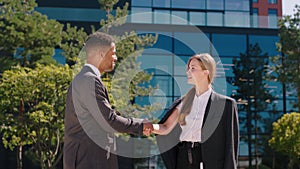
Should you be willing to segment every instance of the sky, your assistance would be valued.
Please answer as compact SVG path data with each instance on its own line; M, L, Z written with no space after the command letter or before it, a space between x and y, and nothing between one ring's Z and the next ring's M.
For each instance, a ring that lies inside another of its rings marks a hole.
M300 0L282 0L283 11L283 15L292 15L296 12L293 12L293 10L296 4L300 5Z

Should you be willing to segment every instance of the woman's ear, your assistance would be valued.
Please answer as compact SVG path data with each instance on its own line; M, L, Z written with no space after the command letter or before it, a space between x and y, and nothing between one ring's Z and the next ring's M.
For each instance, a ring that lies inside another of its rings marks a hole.
M209 75L209 70L204 70L204 74L206 75Z

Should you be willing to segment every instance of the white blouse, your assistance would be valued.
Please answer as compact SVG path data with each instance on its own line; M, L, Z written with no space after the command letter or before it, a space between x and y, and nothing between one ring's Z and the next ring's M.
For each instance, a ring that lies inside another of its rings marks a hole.
M193 104L191 110L191 112L187 115L185 119L186 121L186 125L182 126L181 124L182 132L180 136L180 141L197 142L201 142L201 132L205 111L209 98L211 94L212 90L210 87L208 90L199 96L194 96ZM180 103L177 107L177 108L179 111L180 112L182 105L182 103Z

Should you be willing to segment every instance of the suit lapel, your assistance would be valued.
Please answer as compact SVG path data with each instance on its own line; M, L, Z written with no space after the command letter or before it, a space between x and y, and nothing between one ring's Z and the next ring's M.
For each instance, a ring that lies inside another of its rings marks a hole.
M106 88L103 83L101 79L102 78L98 76L91 67L87 66L84 66L83 68L84 70L82 71L89 72L93 73L96 77L96 80L97 78L100 82L101 86L103 89L105 93L106 97L106 100L107 98L108 102L111 102L109 100L109 96Z
M209 98L207 105L205 109L205 113L203 118L202 129L206 121L208 113L209 113L209 111L211 104L212 101L211 100L213 92L212 92Z
M100 78L101 83L103 86L106 96L107 99L109 103L110 103L110 102L107 90L106 88L102 83L101 79Z
M205 142L213 133L217 127L222 117L224 111L225 103L226 100L225 99L221 99L220 96L213 91L211 95L205 111L205 113L203 123L201 134L201 142Z

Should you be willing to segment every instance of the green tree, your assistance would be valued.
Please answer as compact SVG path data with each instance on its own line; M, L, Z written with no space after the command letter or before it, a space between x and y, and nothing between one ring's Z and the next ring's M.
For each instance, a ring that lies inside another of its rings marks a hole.
M79 59L81 58L78 56L87 38L87 34L84 30L83 28L77 28L77 26L72 27L70 24L66 24L66 29L62 34L62 42L60 46L63 51L62 54L66 59L66 64L69 64L67 65L72 66L76 64L79 64L84 61Z
M295 5L295 9L296 13L292 16L288 15L279 20L278 27L279 25L279 33L280 41L277 45L277 50L283 55L273 57L272 60L275 66L272 67L272 71L273 69L276 74L273 78L287 85L287 89L291 91L299 100L300 96L300 38L300 6ZM300 102L295 100L294 104L297 109L300 110Z
M119 33L118 35L113 35L117 42L116 45L118 60L116 68L117 71L113 72L115 74L108 74L104 75L104 80L108 86L114 86L109 89L113 95L119 98L112 98L113 102L117 110L124 113L121 115L128 116L133 116L134 113L136 117L146 116L147 112L152 112L157 109L157 106L141 106L135 103L136 96L148 96L155 89L151 86L145 87L141 85L151 80L152 75L147 73L140 70L140 63L137 63L137 59L141 54L144 48L152 45L157 41L157 36L151 35L153 34L137 35L134 31L128 32L120 31L119 26L125 24L128 13L128 2L121 8L120 7L114 8L115 4L120 0L98 0L101 6L102 10L106 11L106 19L102 19L100 22L101 27L101 31L111 34L115 31ZM113 14L113 10L115 10L115 14ZM151 115L147 117L152 118Z
M1 11L0 20L0 50L1 60L5 60L8 61L12 60L17 62L22 66L33 66L37 62L48 64L50 62L54 63L55 62L52 58L54 51L55 47L59 45L61 41L61 37L63 25L58 22L54 20L49 20L46 16L34 11L34 7L36 7L36 4L34 0L17 0L13 1L9 0L0 0Z
M296 112L288 114L284 114L278 121L273 123L273 128L272 137L269 141L270 146L276 151L280 152L283 154L288 156L290 161L288 165L290 169L293 169L294 165L296 165L298 169L300 169L300 113L294 113Z
M156 44L157 36L152 34L147 34L139 35L133 31L129 32L123 30L122 25L124 25L128 16L128 2L122 8L118 7L114 7L119 0L98 0L102 10L106 11L106 19L100 20L101 31L114 35L115 40L117 41L116 46L116 54L118 57L118 61L114 72L103 75L104 79L103 80L109 88L108 89L112 95L111 96L112 103L118 111L123 113L122 116L146 117L151 121L153 118L150 113L160 108L160 104L145 105L141 106L136 103L136 99L140 96L149 96L156 88L146 84L152 79L152 75L141 70L140 63L137 63L137 59L142 53L144 48ZM145 161L150 159L132 159L128 158L127 160L132 160L133 163L145 163ZM124 138L122 134L120 138Z
M63 128L64 130L63 121L65 106L65 101L66 93L72 77L72 72L69 66L53 66L55 65L43 66L37 63L37 67L33 69L18 66L4 72L0 84L0 118L1 126L0 130L3 135L2 140L5 147L12 149L17 148L18 154L17 162L19 169L22 168L23 147L29 144L30 150L28 151L34 154L33 161L38 161L41 168L52 168L57 165L62 156Z
M267 129L267 126L271 124L271 122L262 117L260 113L266 111L274 99L274 97L269 91L266 87L268 86L265 78L267 73L267 70L265 66L269 62L267 53L263 53L261 49L258 44L250 44L246 52L247 53L241 53L239 58L233 58L233 73L236 75L232 78L227 78L227 81L234 86L237 87L236 93L232 93L232 97L236 99L239 103L239 111L247 114L240 117L241 130L245 130L244 133L248 133L246 137L241 137L242 140L248 142L249 165L252 165L251 160L252 162L253 155L256 162L256 169L258 166L258 159L260 155L264 152L263 150L266 139L263 135L263 131ZM260 124L266 124L263 126Z

